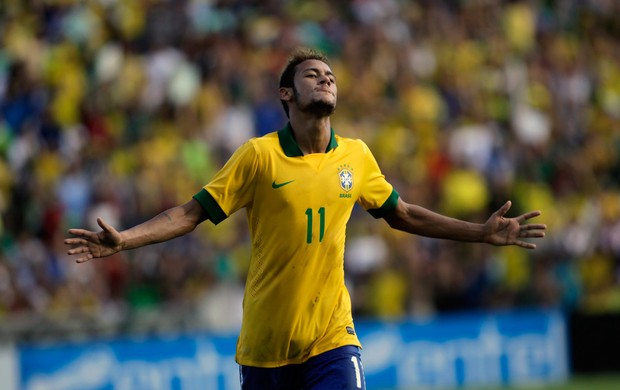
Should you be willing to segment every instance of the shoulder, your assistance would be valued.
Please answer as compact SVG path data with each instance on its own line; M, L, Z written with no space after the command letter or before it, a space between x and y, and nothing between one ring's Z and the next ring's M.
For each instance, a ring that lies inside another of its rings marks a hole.
M235 154L240 155L245 155L250 154L259 155L277 146L278 142L277 133L270 133L260 137L254 137L249 139L236 149Z
M229 160L230 163L241 165L250 166L257 168L263 166L273 153L279 146L277 133L270 133L260 137L254 137L249 139L236 150Z
M365 154L369 153L371 154L370 148L367 145L362 139L345 137L336 135L336 139L338 146L348 150L360 152Z
M279 141L278 137L277 132L272 132L260 137L256 137L249 139L246 143L247 147L253 148L255 152L259 154L266 152L275 148L279 145Z

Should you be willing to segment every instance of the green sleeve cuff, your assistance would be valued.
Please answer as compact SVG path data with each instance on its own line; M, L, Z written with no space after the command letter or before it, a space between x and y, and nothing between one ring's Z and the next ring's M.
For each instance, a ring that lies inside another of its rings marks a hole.
M397 191L393 189L392 193L390 195L380 208L374 209L369 209L367 210L375 219L381 218L388 214L394 210L395 210L398 203L399 195Z
M192 197L197 200L201 205L207 214L209 219L216 225L218 224L228 217L210 193L203 188L203 189Z

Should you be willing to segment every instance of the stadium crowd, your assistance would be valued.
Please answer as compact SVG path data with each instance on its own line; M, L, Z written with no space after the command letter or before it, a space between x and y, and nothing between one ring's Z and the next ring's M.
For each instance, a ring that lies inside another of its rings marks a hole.
M28 318L38 325L81 321L125 325L161 311L201 328L220 330L238 327L249 246L245 215L238 213L215 228L208 221L189 236L80 265L67 256L62 241L69 227L95 228L98 215L117 228L132 226L194 195L244 140L282 128L286 121L277 93L278 75L291 49L299 45L319 48L329 56L338 81L340 101L332 123L337 133L365 140L374 152L387 178L405 199L452 216L481 222L508 198L514 202L510 215L539 208L549 233L535 251L428 239L400 234L356 207L349 225L345 266L356 315L384 318L421 317L453 311L545 307L584 312L620 311L620 50L620 3L613 1L533 1L475 0L447 1L364 0L348 1L135 0L4 0L0 12L0 321L6 326Z

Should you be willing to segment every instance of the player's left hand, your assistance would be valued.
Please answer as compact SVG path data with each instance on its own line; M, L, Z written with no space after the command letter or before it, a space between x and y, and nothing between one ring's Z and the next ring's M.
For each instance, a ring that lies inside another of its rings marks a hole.
M485 232L485 237L484 241L490 244L499 246L508 245L516 245L523 248L530 249L535 249L537 245L521 240L523 238L541 238L545 236L546 224L529 224L524 222L540 215L541 211L532 211L513 218L506 218L504 216L511 206L511 201L507 201L504 205L497 210L486 222L484 228Z

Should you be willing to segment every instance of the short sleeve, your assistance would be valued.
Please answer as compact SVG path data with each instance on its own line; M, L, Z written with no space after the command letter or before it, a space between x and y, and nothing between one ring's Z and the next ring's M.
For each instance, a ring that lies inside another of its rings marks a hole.
M252 202L257 174L259 166L259 160L257 152L253 144L252 140L250 140L236 150L231 157L222 168L207 185L193 197L201 204L211 221L216 224L222 221L239 209L247 206Z
M364 173L362 190L359 196L358 203L371 214L374 218L380 218L395 209L398 201L399 195L390 183L386 179L382 173L375 158L366 144L361 141L362 145L364 164Z

